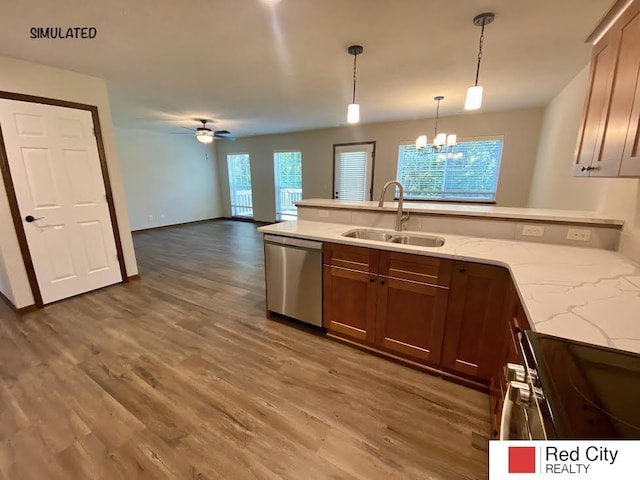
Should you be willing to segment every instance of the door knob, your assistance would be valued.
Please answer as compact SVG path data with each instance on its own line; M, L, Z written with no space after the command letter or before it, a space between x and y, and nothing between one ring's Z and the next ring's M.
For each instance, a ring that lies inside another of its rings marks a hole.
M40 219L45 218L43 217L36 217L38 218L31 216L33 215L28 215L25 217L25 221L28 223L31 223Z

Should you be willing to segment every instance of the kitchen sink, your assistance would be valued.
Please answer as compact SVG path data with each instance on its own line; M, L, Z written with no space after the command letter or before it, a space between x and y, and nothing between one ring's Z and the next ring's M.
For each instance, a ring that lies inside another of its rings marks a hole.
M343 236L353 238L368 240L381 241L386 242L391 241L393 236L393 232L388 232L376 230L362 229L355 229L341 235Z
M386 231L366 229L355 229L342 234L342 236L353 238L402 244L426 247L442 247L445 242L444 238L428 235L407 234L393 231Z
M394 243L418 246L427 247L442 247L446 241L440 237L423 235L401 234L397 234L391 238L390 242Z

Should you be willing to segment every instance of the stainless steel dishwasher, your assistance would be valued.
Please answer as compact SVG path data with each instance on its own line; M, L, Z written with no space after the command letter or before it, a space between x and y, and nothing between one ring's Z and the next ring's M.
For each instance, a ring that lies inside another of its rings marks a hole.
M322 326L322 242L264 234L267 301L267 310L320 327Z

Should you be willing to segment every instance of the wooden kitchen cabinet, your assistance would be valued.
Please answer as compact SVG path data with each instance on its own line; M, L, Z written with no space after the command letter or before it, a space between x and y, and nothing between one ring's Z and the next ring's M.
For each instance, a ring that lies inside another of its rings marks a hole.
M375 336L375 322L377 295L377 276L366 272L327 265L323 266L323 326L330 331L358 340L373 343Z
M508 300L507 294L510 278L507 270L501 267L456 261L453 265L441 364L443 368L449 371L489 382L495 370L503 343L503 334L507 316Z
M621 0L615 4L590 37L597 40L594 45L591 64L590 78L576 152L575 176L615 177L620 176L640 176L640 152L638 151L640 114L640 56L638 52L640 44L640 0L635 0L611 26L607 27L626 2Z
M323 250L323 326L331 331L359 341L373 343L375 336L375 322L377 295L377 289L378 251L371 249L346 245L326 243Z
M325 244L323 298L323 324L329 332L421 362L435 364L439 362L448 296L448 285L451 272L451 260L334 244Z
M375 344L383 348L435 365L439 363L445 323L448 294L448 289L419 282L380 276L379 278Z
M499 434L500 418L507 384L506 373L506 367L507 363L521 364L522 360L519 356L520 347L519 346L521 332L531 329L526 314L519 299L513 282L509 282L509 287L507 292L508 298L508 318L503 327L501 353L490 382L490 414L491 434L492 438L498 438Z

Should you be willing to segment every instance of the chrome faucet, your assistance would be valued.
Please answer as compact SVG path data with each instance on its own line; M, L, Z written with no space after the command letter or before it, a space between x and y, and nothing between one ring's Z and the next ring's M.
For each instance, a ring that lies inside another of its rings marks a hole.
M383 208L384 199L387 189L392 185L396 186L399 190L399 200L396 218L395 231L401 232L403 227L403 223L409 220L409 212L403 212L403 198L404 190L402 185L399 181L393 180L387 182L384 186L381 194L378 206Z

